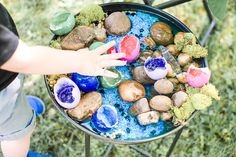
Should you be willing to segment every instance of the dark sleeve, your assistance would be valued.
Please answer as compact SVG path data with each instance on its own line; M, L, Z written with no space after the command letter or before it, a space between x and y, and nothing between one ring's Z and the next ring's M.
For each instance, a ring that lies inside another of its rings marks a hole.
M5 27L4 26L0 24L0 66L2 66L13 54L15 52L19 42L18 37L13 33Z

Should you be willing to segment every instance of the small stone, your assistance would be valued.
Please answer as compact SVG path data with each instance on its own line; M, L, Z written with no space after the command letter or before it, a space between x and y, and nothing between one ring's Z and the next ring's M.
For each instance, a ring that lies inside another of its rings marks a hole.
M175 106L177 107L181 107L183 103L187 101L188 97L188 96L185 92L181 91L177 92L176 93L172 95L171 99L172 99Z
M176 76L179 82L185 84L183 83L187 83L186 73L187 74L186 72L181 72L183 73L180 73Z
M190 61L191 63L192 58L187 54L181 53L180 55L179 53L178 59L178 63L182 66L183 66L189 63Z
M175 77L176 74L174 72L170 64L167 64L167 71L168 69L167 77Z
M145 71L144 68L144 66L137 66L139 67L135 67L132 71L133 76L135 80L142 84L152 84L156 81L154 80L153 80L149 77L148 76Z
M157 50L153 52L152 57L155 58L161 58L162 56L161 52Z
M118 86L121 81L122 77L121 73L116 69L114 68L109 68L108 70L112 72L117 74L119 76L116 78L112 78L103 76L100 78L101 84L104 88L114 88Z
M153 24L150 29L151 35L155 42L159 44L164 45L164 46L169 44L172 43L173 43L173 37L172 30L170 26L162 22L157 22Z
M157 81L156 81L154 85L155 90L160 94L169 94L173 92L174 88L174 86L172 82L166 79L162 79Z
M74 29L62 40L61 45L62 49L67 50L73 50L75 51L79 49L83 48L88 45L88 44L92 42L92 41L95 37L95 34L93 28L86 26L79 26Z
M97 110L102 104L102 97L100 93L93 91L95 92L90 92L84 95L81 99L79 103L75 108L68 110L68 114L72 117L76 118L77 120L82 121L91 117Z
M178 56L180 52L176 49L175 45L171 44L172 45L168 45L167 47L170 52L173 56Z
M118 87L119 94L121 98L125 101L129 102L133 102L138 100L144 97L146 93L145 94L145 89L142 84L138 83L137 81L131 80L127 80L125 81L120 83Z
M94 50L99 47L105 44L106 43L100 42L94 42L89 46L89 50Z
M150 107L156 110L161 112L170 110L171 106L172 106L172 102L170 98L166 96L160 95L153 97L150 101Z
M107 39L106 30L103 28L94 27L96 28L94 29L95 35L95 39L98 41L103 42Z
M156 44L154 40L149 36L148 36L143 39L143 43L151 49L154 49L156 46Z
M138 59L137 58L137 62L142 63L143 63L148 59L146 58L151 57L153 52L151 51L143 51L145 52L141 52Z
M150 109L148 101L146 98L143 98L139 100L134 103L129 109L129 113L134 116L150 111Z
M113 35L121 35L125 34L129 31L131 27L131 23L130 20L127 15L124 14L126 13L118 12L114 12L108 16L105 20L105 27L108 32Z
M148 111L150 112L143 113L138 115L137 118L140 125L146 125L154 123L157 123L159 120L159 113L155 111Z
M161 115L161 119L165 121L170 120L172 120L170 119L174 116L169 112L162 112Z

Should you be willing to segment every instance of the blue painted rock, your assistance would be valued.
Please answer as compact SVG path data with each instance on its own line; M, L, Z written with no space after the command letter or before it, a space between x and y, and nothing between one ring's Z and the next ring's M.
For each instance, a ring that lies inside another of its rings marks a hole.
M77 73L72 73L71 78L79 88L80 90L84 92L88 92L95 91L99 86L99 82L98 78L93 76L89 76L81 75Z
M68 109L76 107L79 104L80 100L80 91L76 84L71 80L68 78L60 78L54 86L54 94L55 98L59 105L63 107Z
M65 11L61 11L63 12L59 12L55 14L50 23L50 29L54 34L59 35L64 35L68 33L72 30L75 25L75 19L73 14L69 12Z
M122 52L126 54L126 55L127 56L122 59L128 62L131 62L135 60L139 55L140 49L140 44L139 39L135 36L125 36L120 43L118 47L118 52Z
M76 120L82 121L91 117L98 109L101 105L102 103L102 97L100 93L93 91L94 92L85 93L87 94L83 95L79 103L75 108L68 110L68 114L72 117L78 119Z
M113 88L118 86L121 81L122 77L120 72L116 69L115 68L112 68L108 69L108 70L113 72L119 75L118 76L117 78L103 77L101 77L101 85L106 88Z
M100 131L104 132L108 131L113 128L118 124L118 115L116 110L115 107L108 105L104 105L102 106L96 111L92 117L92 121L95 127L96 128Z
M162 57L160 58L149 58L145 61L144 68L146 73L150 78L154 80L158 80L163 78L166 77L167 73L168 73L167 64L166 60Z

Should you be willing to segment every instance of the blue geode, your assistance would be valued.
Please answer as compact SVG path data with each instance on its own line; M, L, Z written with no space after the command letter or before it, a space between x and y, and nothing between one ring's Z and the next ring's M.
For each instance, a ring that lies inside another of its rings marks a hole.
M115 127L118 123L118 115L116 110L114 106L107 105L103 105L93 114L92 119L93 124L95 128L102 132L106 132Z
M71 78L79 88L81 91L85 92L89 92L97 90L97 87L98 89L100 83L97 77L93 76L89 76L81 75L77 73L72 73Z

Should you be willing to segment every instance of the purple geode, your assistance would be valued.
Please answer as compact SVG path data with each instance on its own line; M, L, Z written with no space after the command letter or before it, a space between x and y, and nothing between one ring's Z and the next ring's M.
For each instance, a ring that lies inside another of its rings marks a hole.
M80 91L76 84L71 80L68 78L63 77L65 78L60 78L57 82L54 87L54 91L55 99L57 100L58 104L65 108L69 109L72 108L76 107L79 103L80 99Z
M150 58L150 57L145 61L144 68L146 73L150 78L154 80L158 80L164 78L167 74L168 70L167 69L167 63L165 59L163 57L159 58Z

